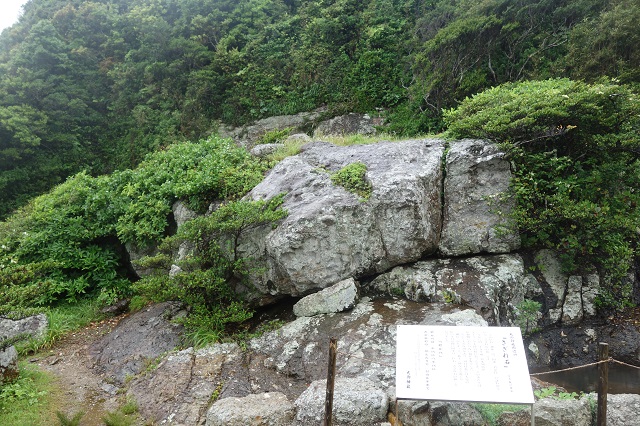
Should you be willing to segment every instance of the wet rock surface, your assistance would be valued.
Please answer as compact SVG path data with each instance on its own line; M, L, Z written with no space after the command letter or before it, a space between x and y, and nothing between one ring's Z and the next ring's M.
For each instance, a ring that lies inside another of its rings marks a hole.
M514 307L522 302L526 292L523 258L517 255L496 255L494 256L481 256L458 259L429 260L395 268L390 272L379 276L369 284L370 290L390 294L400 293L412 300L434 302L450 302L466 305L474 308L492 325L510 325L515 317Z
M150 306L142 311L121 321L114 331L92 345L89 351L94 361L96 372L110 378L110 380L119 385L123 385L127 377L136 375L145 369L149 363L158 357L175 348L179 344L182 327L171 322L175 316L185 314L180 303L167 302Z

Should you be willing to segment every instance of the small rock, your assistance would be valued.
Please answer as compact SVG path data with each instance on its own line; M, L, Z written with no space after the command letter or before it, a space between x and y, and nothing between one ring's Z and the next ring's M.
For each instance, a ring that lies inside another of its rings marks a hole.
M114 304L101 309L101 313L116 316L122 314L128 311L130 299L126 298L128 299L123 299Z
M589 403L586 397L579 399L563 399L545 398L536 402L534 406L535 426L563 426L567 425L576 426L587 426L591 425L591 412Z
M284 146L284 144L278 143L272 143L268 144L261 144L257 145L250 150L251 154L259 158L263 158L275 152L280 148Z
M370 380L365 378L336 378L334 390L333 417L335 425L366 426L385 421L387 416L389 397L382 389ZM312 383L300 396L294 403L297 409L296 424L304 425L321 424L324 412L324 404L326 389L326 380L319 380Z
M19 370L17 362L18 360L18 354L16 349L14 346L10 346L0 350L0 385L12 382L18 378L19 374Z
M272 393L252 394L242 398L231 397L222 399L217 401L212 405L207 414L206 426L242 426L246 425L259 426L287 426L291 425L294 415L294 407L284 394L277 392Z
M358 298L358 290L354 278L349 278L323 290L305 297L300 300L294 305L293 310L294 314L299 317L308 317L320 314L335 313L353 308L357 302Z

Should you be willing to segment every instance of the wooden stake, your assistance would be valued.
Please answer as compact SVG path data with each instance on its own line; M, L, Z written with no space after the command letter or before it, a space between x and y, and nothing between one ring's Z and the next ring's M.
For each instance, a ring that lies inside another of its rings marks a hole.
M599 375L597 409L597 426L606 426L607 401L608 385L608 378L609 362L604 362L598 365ZM598 361L603 361L608 360L609 356L608 351L608 343L599 343L598 350Z
M323 426L332 426L333 397L335 380L336 368L337 343L337 339L331 337L330 341L329 356L329 360L327 376L325 408L325 413Z

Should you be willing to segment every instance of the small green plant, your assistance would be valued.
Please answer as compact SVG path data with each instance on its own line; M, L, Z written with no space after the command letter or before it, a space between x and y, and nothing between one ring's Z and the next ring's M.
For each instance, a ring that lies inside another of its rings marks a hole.
M224 382L219 382L215 389L212 393L209 399L209 402L212 403L216 401L217 401L221 394L224 386Z
M347 190L360 196L362 200L366 201L370 198L372 191L371 183L366 180L366 176L367 168L365 164L361 162L355 162L344 167L331 175L331 181L336 185L341 186Z
M130 426L134 425L136 420L134 416L129 416L120 411L116 411L114 412L110 412L105 415L102 419L106 426Z
M124 414L127 415L131 415L138 412L138 404L136 400L132 398L127 398L126 402L120 407L120 411Z
M539 389L534 391L534 395L539 399L543 399L551 396L554 395L557 389L555 386L549 386L551 387L547 387Z
M559 392L556 398L560 400L565 400L576 399L580 397L580 394L576 392Z
M528 335L536 331L537 331L537 320L542 306L541 303L527 299L526 298L516 306L517 315L516 313L516 323L520 328L523 334L524 335Z
M550 398L548 397L554 398L560 400L567 400L579 398L583 395L583 393L558 391L558 389L554 386L551 386L543 388L534 391L535 397L539 399Z
M390 295L398 297L405 297L405 292L404 288L400 287L391 287L389 290Z
M460 303L460 297L455 291L448 289L442 289L441 292L442 297L445 303L451 304Z
M284 141L290 134L295 128L289 127L282 129L275 129L267 132L262 136L258 142L258 144L263 144L278 143Z
M81 420L85 413L83 411L79 411L69 418L67 415L60 411L56 411L56 415L58 419L61 426L79 426Z

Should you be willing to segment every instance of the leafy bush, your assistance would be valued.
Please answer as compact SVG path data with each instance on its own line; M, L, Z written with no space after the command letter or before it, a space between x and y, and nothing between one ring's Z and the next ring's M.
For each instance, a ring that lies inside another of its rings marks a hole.
M95 178L80 172L48 193L35 199L5 222L0 222L0 313L56 304L60 301L75 302L83 297L99 295L101 301L106 304L131 295L131 284L128 278L123 243L146 244L161 240L167 233L172 204L179 199L186 200L191 207L203 210L215 199L232 199L244 194L261 180L266 166L228 140L213 137L199 143L181 143L149 156L137 169L117 172L112 175Z
M500 142L514 164L512 189L517 205L513 216L522 233L524 246L552 248L560 253L568 272L594 263L608 278L608 284L601 297L609 305L622 306L629 301L630 289L623 281L636 250L640 218L639 203L640 171L638 158L640 154L640 98L628 87L606 82L591 85L564 79L501 85L466 99L459 106L445 113L449 136L485 138Z
M371 195L372 190L372 186L366 179L367 168L365 164L360 162L356 162L348 165L331 175L331 181L335 184L343 187L347 190L360 196L364 200L368 200Z

